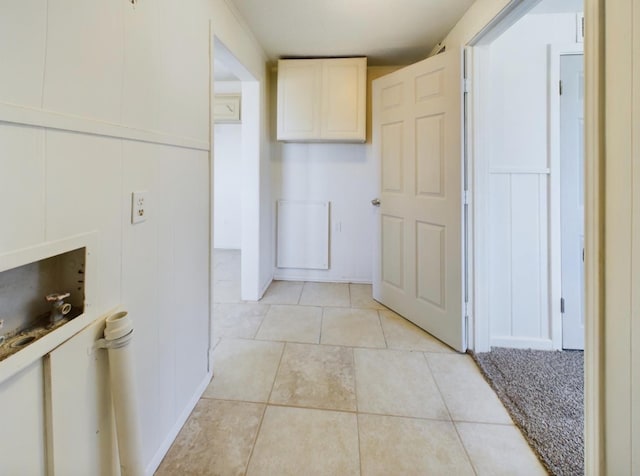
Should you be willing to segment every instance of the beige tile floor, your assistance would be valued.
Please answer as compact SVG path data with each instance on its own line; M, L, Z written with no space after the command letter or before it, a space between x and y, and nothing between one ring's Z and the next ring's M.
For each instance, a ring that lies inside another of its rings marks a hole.
M369 285L274 282L260 303L247 303L240 300L238 251L216 251L214 258L214 332L219 340L214 351L214 377L156 473L162 475L542 475L546 473L469 356L457 353L372 299Z

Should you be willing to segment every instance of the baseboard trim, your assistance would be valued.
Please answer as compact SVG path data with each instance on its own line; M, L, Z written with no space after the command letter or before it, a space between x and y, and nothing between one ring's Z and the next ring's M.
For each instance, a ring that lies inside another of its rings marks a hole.
M524 349L547 350L553 350L553 343L551 339L527 338L504 336L506 337L492 337L490 341L491 347L500 347Z
M342 278L322 277L315 277L292 275L287 274L283 275L276 273L273 278L273 281L284 281L307 282L335 283L342 283L365 284L372 284L371 280Z

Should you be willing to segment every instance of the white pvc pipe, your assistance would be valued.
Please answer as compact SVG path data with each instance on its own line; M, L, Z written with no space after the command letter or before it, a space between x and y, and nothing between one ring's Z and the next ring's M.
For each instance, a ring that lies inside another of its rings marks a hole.
M121 472L121 476L141 476L145 474L142 458L141 439L138 411L136 384L134 373L132 349L130 343L133 332L133 326L127 312L119 312L106 318L105 338L101 346L108 349L111 386Z

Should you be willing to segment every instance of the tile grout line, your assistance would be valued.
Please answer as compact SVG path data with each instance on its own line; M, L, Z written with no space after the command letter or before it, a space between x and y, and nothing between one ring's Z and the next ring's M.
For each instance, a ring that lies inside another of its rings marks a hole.
M288 403L267 402L246 400L236 400L227 398L211 397L204 397L203 395L202 399L214 401L260 405L265 405L271 407L318 411L330 412L356 415L393 418L407 420L413 420L429 422L452 423L463 423L478 424L496 426L513 427L513 425L503 424L484 423L465 421L460 421L454 422L453 420L406 415L379 413L331 408L327 408L308 406L301 406Z
M264 420L269 404L271 397L280 368L286 348L286 342L283 346L272 384L267 400L264 405L265 405L261 420L256 433L252 446L251 451L247 460L246 466L244 474L246 475L248 471L251 459L254 453L256 444L261 431Z
M470 455L458 430L456 423L453 418L451 412L450 408L437 380L430 363L427 357L427 352L421 352L433 379L435 385L447 410L450 420L459 442L475 475L478 476L478 473L473 462Z
M356 407L356 413L357 437L358 449L359 465L360 476L362 476L362 450L360 434L360 411L358 401L357 378L357 370L355 358L355 348L351 347L351 353L353 365L354 385L354 392Z
M267 309L262 318L251 340L258 341L257 336L263 324L266 319L266 317L271 310L271 305L267 303Z
M323 345L322 342L322 332L324 321L325 307L322 307L321 309L320 320L320 326L318 340L317 345Z
M260 420L251 448L251 450L247 459L243 475L246 476L249 468L250 462L252 458L254 452L258 437L260 433L264 420L268 406L268 404L264 404L264 408Z
M385 347L386 349L390 349L387 339L383 324L382 323L382 318L380 312L380 310L376 310L378 317L379 324L382 331L383 338L385 343Z

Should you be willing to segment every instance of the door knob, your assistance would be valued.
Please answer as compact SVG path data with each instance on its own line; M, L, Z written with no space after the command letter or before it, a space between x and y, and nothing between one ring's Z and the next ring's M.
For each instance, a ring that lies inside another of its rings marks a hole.
M371 200L371 204L374 206L379 207L381 203L379 199L377 198Z

